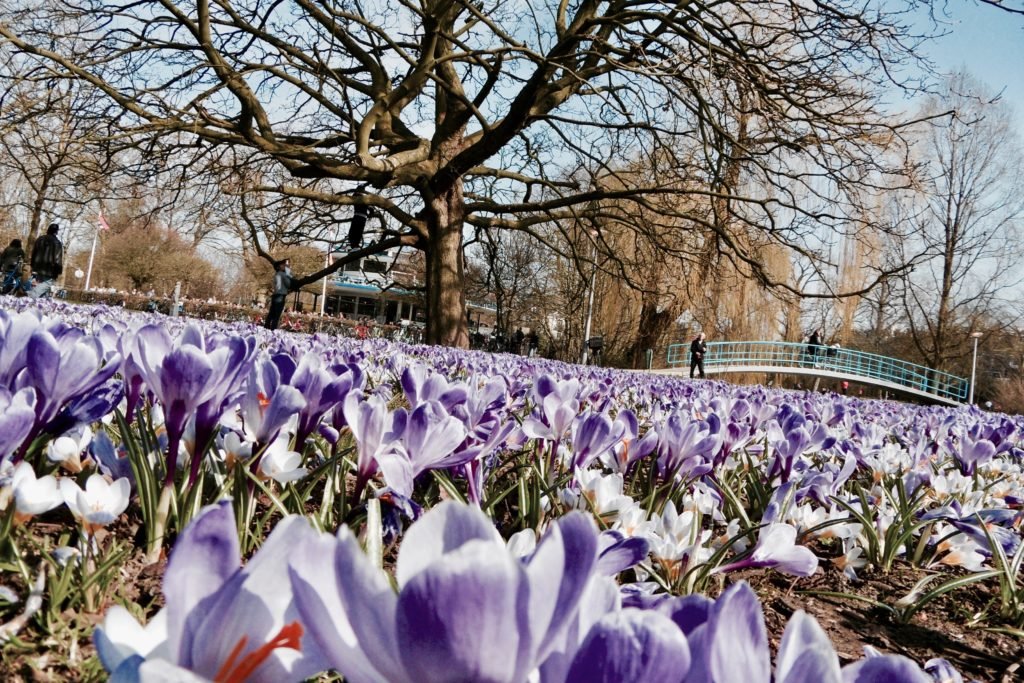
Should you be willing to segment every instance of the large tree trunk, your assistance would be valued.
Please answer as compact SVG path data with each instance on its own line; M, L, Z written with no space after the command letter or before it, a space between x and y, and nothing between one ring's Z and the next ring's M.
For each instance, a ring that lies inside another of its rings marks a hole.
M627 351L627 355L630 359L632 367L638 369L645 368L645 352L649 349L653 351L657 351L664 336L679 315L677 307L673 306L663 310L658 310L657 301L645 301L642 305L637 335Z
M464 213L464 200L461 179L446 191L425 199L429 235L426 252L427 343L467 348L469 344L468 327L466 314L464 258L462 242L462 232Z

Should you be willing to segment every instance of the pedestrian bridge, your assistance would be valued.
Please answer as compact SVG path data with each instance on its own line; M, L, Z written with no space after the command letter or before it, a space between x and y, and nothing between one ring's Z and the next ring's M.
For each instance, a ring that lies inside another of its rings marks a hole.
M968 400L969 380L898 359L850 349L785 342L748 341L744 342L708 342L704 363L706 374L745 373L778 373L853 381L943 404L960 405ZM688 375L690 366L690 352L689 343L669 345L666 373Z

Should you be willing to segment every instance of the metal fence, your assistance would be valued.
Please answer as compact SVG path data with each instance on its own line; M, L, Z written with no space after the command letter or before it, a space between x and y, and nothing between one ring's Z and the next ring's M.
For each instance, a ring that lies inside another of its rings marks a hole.
M710 372L779 371L794 370L800 374L814 374L818 371L897 386L958 402L967 401L969 381L964 378L898 359L860 351L821 345L813 346L803 343L754 341L750 342L709 342L704 361L705 369ZM667 363L670 368L690 367L689 344L675 344L668 347Z

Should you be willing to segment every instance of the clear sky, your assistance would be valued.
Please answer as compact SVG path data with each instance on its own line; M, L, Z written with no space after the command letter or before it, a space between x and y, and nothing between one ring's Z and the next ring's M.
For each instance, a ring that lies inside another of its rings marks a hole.
M949 34L937 39L927 47L927 54L942 72L954 71L965 65L970 74L997 92L1003 90L1004 100L1013 107L1018 123L1018 132L1024 139L1024 16L1007 12L994 7L969 0L952 0L947 4L948 23L944 27Z

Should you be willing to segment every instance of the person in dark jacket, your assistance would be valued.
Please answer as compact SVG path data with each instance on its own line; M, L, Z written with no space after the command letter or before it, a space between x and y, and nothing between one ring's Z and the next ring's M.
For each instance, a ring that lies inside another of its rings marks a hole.
M14 238L9 246L5 248L0 256L0 280L2 284L0 288L0 293L4 294L15 293L22 293L27 289L22 281L22 268L25 258L25 253L20 239Z
M272 330L277 329L285 306L286 298L291 289L292 278L289 258L275 262L275 273L273 281L271 301L268 313L265 322L265 328Z
M690 366L690 378L694 379L695 370L699 370L699 375L701 379L705 379L704 358L707 350L706 337L705 333L701 332L691 343L690 348L691 361Z
M815 329L808 340L808 343L806 349L806 353L810 365L815 365L817 360L818 348L822 345L823 333L821 329Z
M58 224L54 223L49 225L47 233L37 239L32 249L31 260L32 276L35 282L28 295L33 298L41 298L49 296L55 282L61 275L63 271L63 245L57 236L59 228Z
M20 239L14 238L11 242L9 246L5 248L0 256L0 272L6 274L14 270L18 263L25 260L25 253Z

